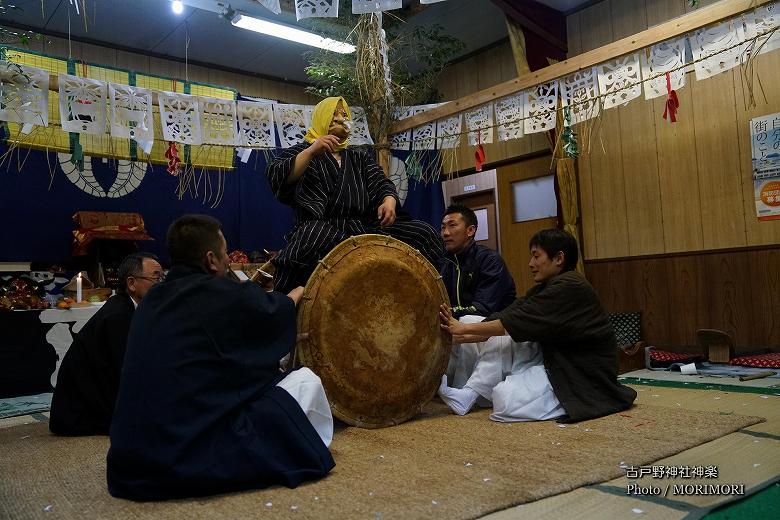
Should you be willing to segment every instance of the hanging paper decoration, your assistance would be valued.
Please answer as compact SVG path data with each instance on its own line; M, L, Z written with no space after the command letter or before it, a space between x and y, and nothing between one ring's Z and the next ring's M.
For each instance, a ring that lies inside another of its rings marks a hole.
M299 143L302 141L311 123L311 119L313 111L313 106L289 104L275 104L273 109L275 122L281 146L287 148Z
M389 138L389 145L390 149L399 150L410 150L411 134L411 129L396 134L392 134ZM404 106L395 108L395 119L400 120L405 119L414 115L415 106Z
M44 70L0 60L0 120L28 125L48 126L48 99L49 72Z
M685 60L685 38L670 40L654 45L640 53L642 64L642 74L644 82L645 100L667 95L665 73L670 72L672 89L679 90L685 85L685 74L684 70Z
M363 14L386 11L395 9L399 9L403 7L402 0L352 0L352 14Z
M391 103L395 100L392 91L392 81L391 72L388 55L389 50L386 37L386 33L382 26L382 14L378 13L376 16L378 19L377 26L379 34L379 51L382 58L385 96Z
M689 40L695 62L694 66L697 80L703 80L740 65L744 48L745 35L741 17L720 24L695 31Z
M563 108L564 120L564 125L561 134L561 140L564 152L567 156L573 159L579 157L578 143L577 145L576 134L573 130L572 125L571 108L567 106Z
M774 2L757 8L752 12L745 14L745 20L746 38L751 39L758 38L754 45L754 49L760 49L759 53L763 53L780 48L780 3Z
M558 90L558 81L553 81L548 83L535 86L524 92L523 111L524 109L524 128L525 134L537 133L554 129L556 125L556 114Z
M199 104L201 123L201 130L204 144L236 145L237 140L237 128L236 105L235 101L226 99L203 97L199 97Z
M437 121L436 125L437 141L437 149L450 149L458 147L460 143L462 123L462 114L456 114L456 115L443 119Z
M669 122L672 123L676 122L676 113L679 106L679 100L676 92L671 85L671 75L668 71L666 74L667 98L663 118L666 120L669 116Z
M474 145L493 142L493 105L490 103L464 113L464 117L468 131L468 139L470 145Z
M641 96L641 80L639 54L634 54L625 56L599 66L598 81L604 109L627 105L629 101Z
M498 137L499 141L504 141L521 138L524 134L523 129L523 101L524 97L522 92L521 92L502 98L495 102L495 112L498 131Z
M349 140L350 145L356 146L365 145L373 145L374 143L369 131L366 115L363 108L355 106L350 109L352 117L352 125Z
M599 102L598 77L598 70L595 66L591 68L582 70L567 76L560 81L561 89L561 100L563 106L569 106L571 109L572 123L576 124L595 117L599 114L600 103Z
M185 144L198 145L202 144L202 136L200 122L200 113L198 97L189 95L170 92L158 92L158 101L164 141L173 141Z
M412 146L412 150L434 150L436 147L436 121L431 121L431 122L413 129ZM442 104L440 103L433 104L419 105L414 107L414 114L418 114L439 106Z
M59 105L62 130L66 132L72 132L101 135L106 133L107 84L101 81L64 74L59 74Z
M279 0L255 0L263 6L272 12L277 15L281 13L280 2Z
M401 206L404 205L408 192L408 176L405 163L393 155L390 155L388 178L394 183Z
M274 127L273 106L271 103L263 103L248 101L237 101L237 118L239 125L239 135L238 144L245 147L252 147L271 148L275 147L273 127Z
M326 17L338 17L339 0L295 0L296 14L297 21L305 18Z
M175 142L171 141L168 143L168 147L165 153L165 157L168 161L167 172L173 176L177 176L181 167L181 162L176 144Z
M109 88L110 114L110 133L113 137L122 138L129 138L139 142L154 141L154 128L152 91L142 88L110 83Z

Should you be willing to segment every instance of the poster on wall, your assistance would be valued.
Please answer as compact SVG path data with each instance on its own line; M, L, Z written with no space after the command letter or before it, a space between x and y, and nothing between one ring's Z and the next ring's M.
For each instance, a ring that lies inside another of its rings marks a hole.
M771 220L780 219L780 113L775 113L750 120L753 179L757 216L759 220Z

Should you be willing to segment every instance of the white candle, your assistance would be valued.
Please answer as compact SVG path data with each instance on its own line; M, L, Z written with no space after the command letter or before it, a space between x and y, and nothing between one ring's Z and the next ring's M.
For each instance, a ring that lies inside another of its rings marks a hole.
M77 276L76 283L76 302L79 303L82 301L82 275L80 271Z

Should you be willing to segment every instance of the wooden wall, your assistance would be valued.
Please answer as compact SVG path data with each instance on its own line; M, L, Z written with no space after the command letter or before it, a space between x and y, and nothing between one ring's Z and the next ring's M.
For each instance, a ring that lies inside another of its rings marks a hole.
M702 328L712 328L726 331L734 338L737 350L748 351L763 347L780 348L780 247L749 250L677 255L655 258L589 262L586 266L587 277L596 289L607 312L642 311L643 339L652 345L666 346L695 345L695 330Z
M635 99L628 106L604 111L594 131L590 152L578 161L582 210L583 245L586 260L764 245L780 243L780 221L759 222L756 218L751 170L749 119L780 111L780 51L759 56L756 65L768 102L746 111L739 67L699 83L692 72L686 75L686 86L678 92L681 104L676 124L668 124L662 118L665 102L663 97L650 101ZM576 55L646 29L690 10L687 2L676 0L606 0L567 17L570 55ZM714 2L702 0L700 6Z
M652 344L671 346L693 345L698 328L713 328L728 331L742 350L761 347L780 348L780 246L780 221L760 222L756 218L751 170L749 119L780 111L780 51L758 56L757 67L768 102L747 111L739 68L697 83L694 73L686 74L686 86L678 92L681 104L677 123L671 125L662 120L665 98L647 101L640 97L625 107L604 111L589 154L578 160L583 240L587 275L609 312L642 311L643 337ZM570 54L575 55L630 35L689 11L688 3L675 0L606 0L567 17ZM701 0L700 5L709 5L713 0Z
M243 95L266 98L291 103L315 104L318 99L304 91L301 86L255 77L190 65L185 68L185 64L180 62L150 57L143 55L85 43L75 42L68 43L66 39L46 36L41 40L32 40L26 48L32 51L67 59L69 55L74 59L90 63L182 80L186 78L192 81L234 88ZM268 71L269 76L274 71Z

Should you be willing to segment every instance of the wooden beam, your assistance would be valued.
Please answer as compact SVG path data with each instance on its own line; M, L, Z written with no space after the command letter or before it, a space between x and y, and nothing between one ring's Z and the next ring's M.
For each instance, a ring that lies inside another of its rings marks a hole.
M735 16L768 3L774 0L721 0L720 2L704 7L641 32L517 78L474 93L411 117L397 121L391 128L391 133L397 133L454 115L533 86L551 81L664 41Z
M565 34L565 21L563 13L539 4L532 2L535 5L522 5L516 0L511 1L503 0L492 0L492 2L504 12L505 16L511 19L524 28L536 34L544 40L564 53L568 51L567 42L545 28L539 19L545 13L556 13L563 21L563 29Z

